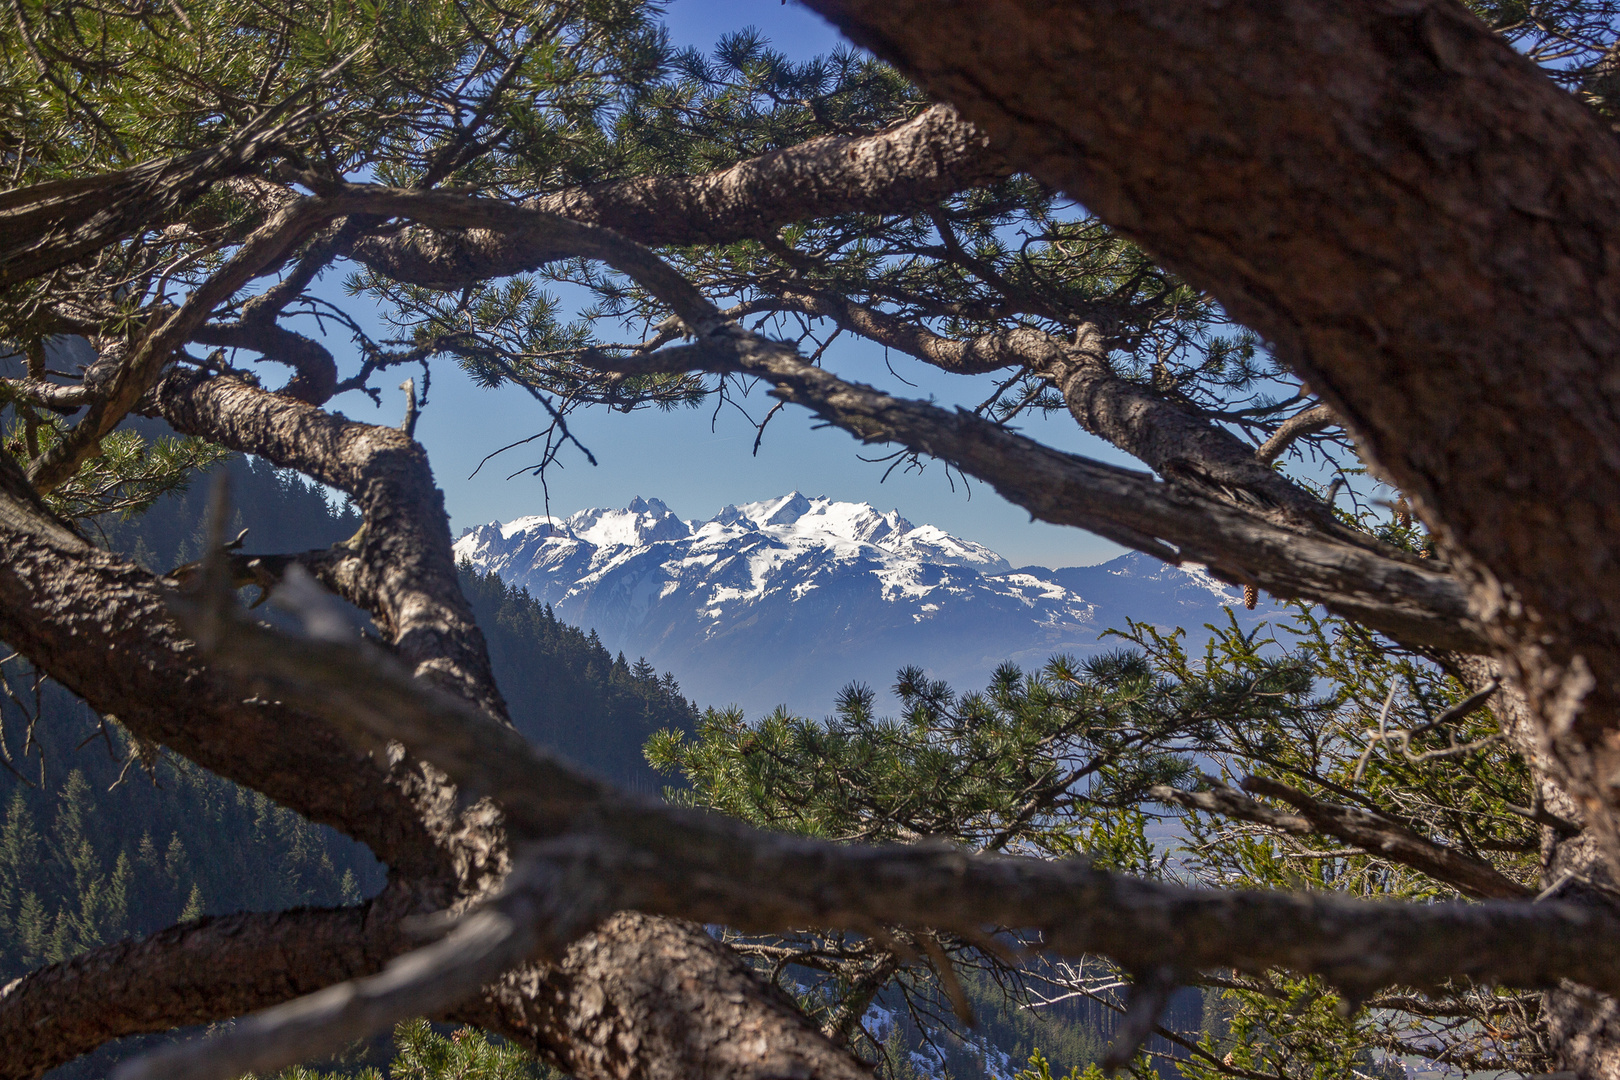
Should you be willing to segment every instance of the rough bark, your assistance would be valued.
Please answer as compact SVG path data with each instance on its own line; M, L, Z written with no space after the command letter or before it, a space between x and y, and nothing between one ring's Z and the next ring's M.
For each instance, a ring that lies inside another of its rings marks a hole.
M437 770L405 758L370 759L310 713L255 695L200 660L196 647L172 623L161 583L140 569L96 548L50 516L18 470L0 458L0 637L101 712L114 714L131 730L363 842L390 866L403 898L389 903L389 917L437 910L487 894L505 869L505 828L488 800L461 809L456 789ZM201 417L225 399L247 405L232 416L243 430L258 430L265 452L287 440L332 451L329 480L356 481L357 496L384 499L389 485L421 494L420 449L397 432L351 423L225 378L215 397L177 371L157 391L177 417ZM49 967L0 997L0 1033L35 1022L42 1008L78 1034L30 1043L29 1055L0 1061L0 1077L31 1077L90 1048L98 1022L73 1004L120 998L123 986L157 987L164 973L160 962L149 979L121 962L158 957L148 952L93 954L70 972ZM319 987L317 968L289 953L283 961L300 966L298 979L257 979L258 997L220 991L217 1011L203 1018L195 997L186 992L110 1018L127 1035L262 1009ZM700 1016L707 986L682 983L679 953L716 947L699 929L652 919L635 940L659 945L631 952L647 966L620 973L627 986L662 985L674 995L666 1004L668 1016ZM777 1024L781 1005L758 983L736 981L743 962L732 956L730 1018L760 1016L735 1029L687 1031L718 1063L746 1060L760 1025ZM627 1000L589 1031L622 1047L630 1071L653 1071L666 1046L649 1040L645 1052L635 1052L642 1010ZM365 932L382 945L338 947L328 982L368 974L390 956L397 927L383 926L373 905ZM546 1019L546 1003L560 998L542 992L523 1024L503 1031L541 1053L567 1053L566 1047L535 1039L586 1040L585 1031L568 1034L571 1019ZM274 949L278 923L224 923L241 951ZM544 988L557 978L576 988L590 983L584 974L538 965L523 969L524 985ZM771 1052L820 1060L825 1042L808 1028ZM444 679L445 690L481 707L488 695L463 695L459 679ZM190 964L185 928L179 928L174 963ZM493 987L491 1001L512 1008L511 988ZM584 940L608 949L617 947L609 931ZM231 979L255 968L249 967L197 978ZM856 1075L851 1059L829 1075ZM508 732L481 710L482 724ZM189 413L176 399L194 393ZM399 611L418 610L409 600L397 603Z
M365 906L339 909L298 909L271 914L248 913L196 920L147 937L103 946L12 981L0 990L0 1044L5 1047L0 1075L8 1079L37 1077L63 1061L121 1037L225 1020L277 1000L299 996L373 971L414 943L399 930L397 914L384 911L394 898L387 895Z
M419 880L444 880L452 877L451 859L442 842L454 827L452 799L413 800L426 781L422 774L400 764L381 770L324 723L277 703L252 699L202 662L194 645L174 625L158 582L140 568L98 549L48 516L14 468L0 468L0 543L7 556L0 563L0 637L100 713L116 715L131 732L167 746L207 769L261 792L317 822L330 825L362 841L395 870Z
M500 981L482 1000L456 1011L455 1017L548 1050L552 1061L571 1075L650 1080L683 1080L703 1076L719 1080L866 1080L871 1074L851 1056L825 1039L784 996L764 986L737 956L696 926L624 911L611 917L595 934L573 944L551 977L542 980L534 969L515 972Z
M282 108L269 110L216 145L176 157L148 161L118 172L60 180L9 191L0 197L0 287L35 278L87 256L147 228L189 202L214 183L250 171L269 148L314 111L307 107L289 112Z
M1265 335L1354 432L1369 460L1411 497L1422 519L1454 549L1475 581L1474 605L1522 680L1540 722L1558 729L1558 751L1593 807L1612 802L1620 769L1620 517L1620 385L1607 375L1620 343L1620 147L1591 113L1449 0L1298 0L1200 5L1121 0L1067 6L1018 0L945 5L869 0L808 0L806 4L960 110L1020 166L1076 197Z
M149 407L182 433L202 436L238 451L257 455L349 493L364 515L364 532L351 545L357 558L342 562L343 573L331 579L343 596L372 613L398 653L424 677L464 695L494 717L505 720L507 713L490 669L483 636L460 589L451 548L448 518L423 447L398 429L354 422L233 377L213 378L187 368L171 372L153 392Z
M721 243L770 237L783 225L843 213L895 214L916 212L956 192L1005 178L1011 171L982 135L947 106L934 106L912 120L868 136L820 138L742 162L727 169L694 177L644 177L562 190L530 199L524 206L584 224L606 227L647 245ZM574 252L558 248L554 236L520 229L449 231L415 225L393 236L367 238L355 246L352 257L394 280L442 288L458 288L475 281L529 271Z
M531 843L508 888L532 892L545 916L545 933L565 941L581 926L621 906L760 933L813 925L869 932L884 923L937 928L975 939L987 926L1040 929L1043 948L1069 956L1103 952L1131 970L1232 968L1257 975L1275 966L1318 975L1360 996L1392 983L1431 988L1458 977L1525 988L1553 988L1567 978L1608 994L1620 988L1620 915L1606 909L1551 903L1393 905L1328 894L1199 890L1099 870L1085 858L1059 861L969 854L939 845L875 847L848 845L765 832L717 815L701 814L616 791L531 747L509 729L486 723L461 700L441 692L422 692L406 670L386 655L359 645L290 637L237 620L217 638L220 662L253 675L262 688L312 709L363 737L392 739L433 761L458 783L487 790L506 808L513 835Z
M1273 521L1317 528L1350 542L1372 547L1368 538L1340 527L1322 501L1289 481L1258 457L1255 449L1190 406L1118 376L1108 360L1108 348L1097 326L1084 324L1069 343L1032 328L1013 328L959 340L936 334L920 323L896 317L833 294L786 290L779 302L759 301L754 307L797 311L830 319L840 327L952 373L973 374L1020 366L1045 377L1061 392L1073 418L1085 429L1139 459L1159 474L1260 513Z

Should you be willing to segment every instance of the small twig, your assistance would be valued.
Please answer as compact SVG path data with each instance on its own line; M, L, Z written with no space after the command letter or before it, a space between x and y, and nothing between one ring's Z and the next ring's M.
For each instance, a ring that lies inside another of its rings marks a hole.
M419 410L414 378L408 378L398 386L406 395L406 407L404 417L400 427L401 431L409 438L414 438L414 431L418 418Z

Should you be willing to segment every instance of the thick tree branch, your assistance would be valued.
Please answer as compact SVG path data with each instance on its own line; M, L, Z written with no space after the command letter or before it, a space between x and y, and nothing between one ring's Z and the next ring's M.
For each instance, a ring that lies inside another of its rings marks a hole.
M149 161L117 172L53 181L0 194L0 287L35 278L73 262L152 226L195 198L214 182L250 171L274 144L316 112L308 106L289 112L284 108L272 109L216 145L183 156Z
M733 951L714 939L698 925L625 911L612 915L591 934L570 945L562 961L541 980L533 969L514 972L452 1013L454 1017L543 1049L569 1075L605 1078L644 1077L648 1080L778 1080L788 1076L821 1080L870 1080L870 1070L818 1033L787 996L764 984Z
M1248 777L1242 785L1246 790L1278 798L1297 808L1295 813L1276 810L1223 785L1213 785L1206 791L1190 792L1159 786L1150 792L1154 797L1181 806L1263 825L1294 836L1328 835L1378 856L1411 867L1476 899L1529 900L1536 892L1510 879L1485 862L1427 840L1401 824L1363 810L1323 802L1293 788L1262 777Z
M1339 423L1331 409L1323 405L1317 405L1288 418L1255 452L1255 458L1268 465L1274 462L1298 439L1324 430Z
M604 226L641 243L650 245L722 243L771 237L783 225L843 213L900 214L916 212L956 192L1005 178L1011 172L982 136L947 106L934 106L912 120L868 136L819 138L697 177L645 177L569 189L532 198L525 207L590 225ZM516 230L452 232L418 225L393 236L362 239L352 251L356 259L394 280L444 288L527 271L572 254L545 231Z
M955 374L978 374L1017 366L1045 376L1063 395L1072 415L1084 429L1126 451L1166 478L1174 478L1227 501L1242 504L1280 522L1323 529L1343 541L1371 546L1371 541L1339 526L1323 502L1268 467L1250 446L1191 407L1119 376L1108 361L1109 349L1099 328L1090 324L1080 327L1072 343L1032 328L1009 328L960 341L934 333L920 322L901 319L836 294L786 290L781 297L755 305L797 311L829 319L846 330Z
M378 970L388 959L413 944L386 912L386 898L360 907L240 914L196 920L147 937L103 946L12 981L0 990L0 1080L30 1080L66 1060L123 1036L220 1021Z
M268 321L205 324L194 329L189 336L190 340L202 344L246 349L259 353L266 358L293 367L295 375L280 392L308 404L319 405L331 398L338 387L338 370L332 354L319 342L281 326L272 319Z
M210 377L194 370L174 370L155 388L148 407L184 434L197 435L242 452L255 454L351 494L364 515L365 532L348 545L359 558L333 563L330 581L349 600L371 612L401 657L420 674L463 695L500 720L508 715L489 666L485 642L460 588L450 544L448 520L423 447L397 429L354 422L231 377Z
M254 1014L234 1027L227 1040L172 1043L114 1070L114 1080L204 1080L209 1077L230 1078L257 1071L269 1072L300 1061L331 1056L353 1042L415 1016L439 1014L478 992L481 986L523 962L534 949L532 898L518 893L501 896L462 920L441 941L394 959L384 970L353 981L329 979L320 990Z
M0 563L0 638L100 713L116 715L131 732L167 746L207 769L258 791L312 819L359 839L397 870L427 882L452 877L453 865L442 844L456 825L453 793L433 796L413 768L400 764L385 772L369 762L327 726L280 703L252 699L203 664L193 644L172 624L159 583L139 568L94 547L48 514L7 458L0 458L0 543L7 555Z
M1002 495L1044 521L1081 527L1171 562L1201 562L1226 580L1255 585L1279 596L1308 598L1411 644L1478 652L1488 647L1469 611L1464 584L1452 575L1393 553L1386 555L1312 531L1288 530L1240 509L1144 474L1056 451L971 414L892 397L864 385L847 382L804 362L792 348L729 327L689 344L638 357L597 358L601 368L629 372L702 370L744 372L773 382L777 396L802 405L867 442L895 442L939 458L992 485Z
M85 386L79 385L52 383L43 379L23 378L0 380L0 400L11 399L53 410L71 412L91 401L90 391Z
M431 909L489 888L504 848L500 818L483 802L467 808L437 771L396 759L385 769L358 753L323 722L282 702L255 696L201 663L195 647L171 624L158 583L137 568L96 549L50 515L19 471L0 454L0 618L0 636L100 712L115 713L129 729L365 843L410 883L409 903ZM767 1080L792 1074L853 1080L866 1074L853 1059L837 1052L791 1009L751 977L741 961L699 929L659 919L626 917L579 941L556 967L526 965L462 1006L462 1015L564 1062L578 1075L603 1080L631 1071L654 1080L704 1075L726 1080ZM109 1017L122 1034L166 1030L189 1005L154 998L147 1013ZM82 1040L41 1041L28 1060L29 1075L85 1051L95 1037L87 1028ZM220 1007L234 1013L273 1004L322 985L284 980L253 1002L224 996ZM245 965L210 977L258 979L265 965ZM375 967L334 974L335 979L365 974Z
M1451 0L1246 0L1213 8L1131 0L1065 5L1009 0L946 7L909 0L804 0L1000 142L1014 163L1077 198L1264 335L1346 424L1369 460L1400 489L1476 583L1475 605L1523 679L1532 707L1593 810L1620 799L1620 521L1620 384L1608 376L1620 347L1620 265L1614 256L1620 209L1620 147L1600 119Z

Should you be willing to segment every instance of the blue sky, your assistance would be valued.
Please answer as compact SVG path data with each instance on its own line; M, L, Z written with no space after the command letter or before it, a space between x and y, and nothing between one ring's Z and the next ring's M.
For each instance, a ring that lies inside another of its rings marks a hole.
M712 409L626 415L595 410L570 420L572 429L598 460L595 468L574 450L546 472L552 512L561 516L586 507L621 507L637 495L661 498L684 518L709 518L727 503L760 500L796 489L808 495L869 503L987 545L1018 565L1077 566L1107 560L1124 549L1085 532L1030 522L1028 514L977 482L966 492L959 477L953 487L941 466L932 464L920 474L895 472L882 483L885 466L859 461L882 453L834 430L815 430L807 412L790 406L773 418L757 456L751 456L754 426L732 409L711 420ZM484 454L539 431L546 421L530 397L511 387L490 391L476 387L451 363L440 360L416 434L427 447L456 532L485 522L544 512L541 480L524 473L507 477L534 459L524 447L504 454L471 476ZM675 43L710 49L721 35L752 24L766 33L773 47L798 60L833 50L841 39L831 27L796 5L742 0L672 0L665 17ZM895 373L918 385L910 389L888 372L881 350L856 344L840 350L836 342L824 362L835 371L910 397L935 397L944 404L982 400L983 389L901 357L892 359ZM1026 433L1062 448L1125 464L1136 464L1061 419L1025 424ZM380 411L359 395L346 395L332 405L370 422L397 422L404 396L390 389ZM746 404L757 417L773 404L760 388Z

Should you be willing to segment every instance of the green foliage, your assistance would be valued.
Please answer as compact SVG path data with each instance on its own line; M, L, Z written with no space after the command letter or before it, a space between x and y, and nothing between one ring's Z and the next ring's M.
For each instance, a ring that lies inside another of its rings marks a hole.
M1221 694L1231 685L1260 684L1284 671L1297 674L1272 686L1270 708L1241 719L1219 719L1195 749L1231 785L1253 775L1283 782L1311 798L1363 810L1492 866L1529 887L1539 878L1539 834L1530 817L1534 799L1528 765L1503 740L1496 717L1486 707L1441 724L1441 716L1471 694L1468 688L1432 660L1402 651L1362 627L1297 606L1285 618L1245 633L1233 619L1214 631L1201 656L1188 655L1181 632L1166 634L1137 623L1124 632L1156 669L1194 693ZM1263 978L1228 977L1206 1011L1221 1022L1209 1026L1199 1043L1207 1053L1182 1066L1185 1075L1203 1080L1225 1074L1216 1062L1268 1074L1310 1078L1377 1073L1385 1053L1430 1057L1467 1069L1547 1070L1535 1029L1535 996L1462 984L1424 996L1392 991L1347 1015L1337 994L1319 981L1273 971ZM1332 891L1370 898L1421 900L1457 898L1454 886L1329 836L1297 837L1203 813L1185 812L1179 823L1185 839L1173 864L1178 874L1209 886Z
M170 436L145 437L137 429L117 429L101 441L99 454L86 462L70 479L45 496L46 502L57 514L69 519L83 519L115 514L125 517L145 511L162 495L183 491L198 471L205 470L230 458L230 453L199 438ZM65 429L62 421L53 418L48 422L20 420L10 426L4 439L11 454L34 457L52 447Z
M1252 774L1280 780L1322 799L1371 811L1495 865L1527 885L1538 875L1539 837L1528 814L1533 798L1527 763L1503 741L1496 717L1485 707L1449 724L1421 729L1471 692L1443 669L1423 658L1398 649L1364 628L1297 606L1286 619L1245 632L1232 620L1215 630L1201 657L1188 656L1181 636L1133 623L1125 635L1156 669L1193 693L1219 697L1235 686L1256 685L1268 698L1267 708L1239 717L1218 713L1195 748L1232 783ZM1454 889L1373 854L1346 850L1342 856L1322 857L1339 846L1330 840L1300 845L1268 831L1234 828L1196 812L1183 821L1191 838L1185 867L1206 880L1236 885L1330 888L1360 895L1416 899L1456 896ZM1410 738L1375 738L1380 732L1416 731Z
M357 1071L326 1072L299 1065L276 1074L275 1080L386 1080L418 1080L561 1080L561 1073L513 1045L470 1027L458 1028L447 1034L421 1018L396 1024L392 1036L394 1054L385 1071L371 1066Z
M875 716L871 690L853 685L839 695L835 716L820 722L778 711L750 726L737 711L708 710L695 738L662 731L647 744L648 759L663 772L683 774L692 789L673 796L771 828L843 841L878 842L930 838L950 840L976 849L1060 855L1073 854L1076 831L1087 822L1108 822L1104 832L1129 831L1148 787L1184 778L1191 765L1173 747L1210 718L1181 708L1171 685L1155 678L1139 656L1116 652L1078 664L1062 656L1029 677L1010 664L999 668L986 692L959 697L915 668L901 671L895 688L903 707L898 721Z
M462 1028L447 1037L436 1032L428 1022L420 1019L399 1024L393 1033L398 1055L388 1070L389 1080L555 1080L559 1075L556 1070L540 1063L530 1054L502 1041L495 1041L483 1033L471 1028Z
M1027 1067L1014 1074L1013 1080L1054 1080L1049 1063L1038 1047L1031 1052ZM1092 1064L1082 1069L1076 1065L1059 1080L1102 1080L1106 1075L1098 1065Z
M676 798L772 828L844 841L940 840L1056 858L1084 851L1103 866L1222 887L1306 889L1410 900L1455 898L1454 886L1328 836L1302 837L1157 802L1152 786L1236 785L1251 775L1285 783L1306 797L1363 810L1480 860L1528 886L1537 881L1539 843L1529 769L1506 744L1489 709L1455 715L1470 690L1431 659L1402 651L1365 629L1302 607L1246 632L1230 614L1198 654L1188 653L1185 633L1131 623L1121 635L1133 648L1078 664L1061 657L1031 676L1004 667L984 692L960 696L915 671L902 672L896 688L903 708L899 719L877 718L871 692L854 686L841 695L835 715L820 723L779 711L751 725L737 713L707 712L695 736L660 733L648 743L649 760L690 783ZM1177 1052L1177 1068L1198 1080L1243 1072L1311 1079L1380 1072L1386 1054L1426 1055L1468 1068L1542 1069L1533 996L1463 985L1421 995L1395 990L1347 1014L1338 995L1319 981L1274 971L1261 979L1222 973L1187 1033L1198 1049ZM818 986L828 1014L868 979L895 980L878 999L939 1009L937 970L881 967L882 949L848 935L808 933L770 941L736 940L781 979L795 962L838 977L794 972L801 985ZM1038 964L1022 975L1102 1003L1114 992L1084 989L1118 980ZM953 963L985 969L963 973L979 993L995 962L961 943L950 943ZM1002 1036L1025 1048L1047 1044L1008 1029Z

